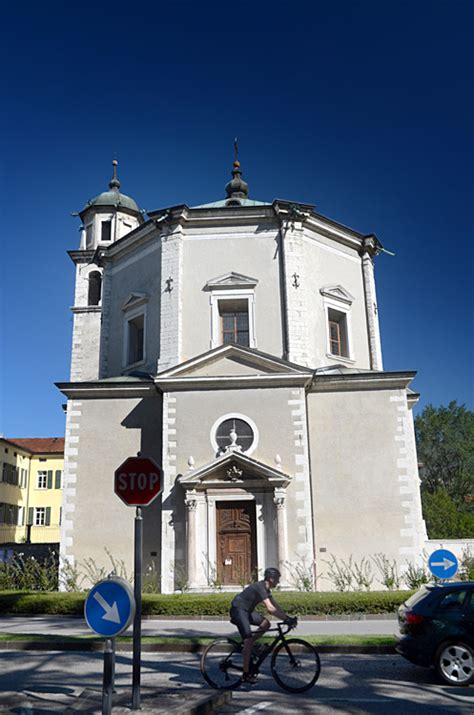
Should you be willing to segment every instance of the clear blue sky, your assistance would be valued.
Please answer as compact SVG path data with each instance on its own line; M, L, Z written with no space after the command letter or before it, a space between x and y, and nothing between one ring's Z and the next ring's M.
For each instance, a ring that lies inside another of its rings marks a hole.
M35 4L4 8L2 17L4 90L0 137L3 144L3 210L1 364L2 379L0 432L9 437L62 435L64 427L63 397L52 384L69 378L74 270L65 250L78 248L80 221L69 214L108 186L113 154L117 152L122 189L148 210L179 203L197 204L222 198L232 164L234 135L239 137L241 164L253 198L267 201L277 197L315 204L319 212L363 232L374 232L395 257L382 255L375 261L385 370L419 370L414 386L422 395L420 406L445 404L454 398L473 409L473 55L473 3L469 0L353 1L194 3L177 0L167 3Z

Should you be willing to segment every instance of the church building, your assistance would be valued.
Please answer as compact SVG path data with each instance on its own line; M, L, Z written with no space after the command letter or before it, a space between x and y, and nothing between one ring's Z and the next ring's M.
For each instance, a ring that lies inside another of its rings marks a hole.
M80 247L69 252L76 270L70 382L57 384L68 400L60 556L77 565L91 556L98 565L108 565L107 550L132 572L134 508L126 506L114 493L114 471L128 456L142 455L154 459L163 469L163 494L143 511L144 571L156 574L161 592L172 593L185 582L190 590L237 589L272 564L282 569L282 588L294 588L298 572L309 574L317 590L333 590L326 563L332 558L358 560L379 552L396 561L401 569L420 559L427 535L422 517L412 410L418 396L410 388L414 371L384 371L373 263L383 248L375 234L364 235L318 213L313 206L279 199L269 202L251 199L237 158L223 199L193 207L183 204L143 213L133 199L122 193L115 160L109 189L86 204L79 215L82 222Z

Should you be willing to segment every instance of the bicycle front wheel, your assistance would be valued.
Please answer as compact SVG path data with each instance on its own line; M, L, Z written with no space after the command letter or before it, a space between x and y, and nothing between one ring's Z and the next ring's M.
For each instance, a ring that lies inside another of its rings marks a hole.
M204 651L201 658L200 665L201 673L208 684L215 689L233 689L239 686L242 680L243 668L242 647L240 643L231 639L220 639L211 643Z
M320 659L316 648L304 640L296 638L284 640L274 651L271 662L271 672L278 685L289 692L303 692L308 690L315 684L319 677L321 669Z

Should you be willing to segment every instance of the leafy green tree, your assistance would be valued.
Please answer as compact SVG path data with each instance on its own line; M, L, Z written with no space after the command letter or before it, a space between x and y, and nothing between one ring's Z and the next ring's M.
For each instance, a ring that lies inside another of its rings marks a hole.
M441 539L474 538L474 514L469 513L465 510L460 508L458 504L449 496L445 490L440 489L432 493L426 491L422 491L422 506L428 534L430 538Z
M473 510L465 500L474 493L474 413L453 401L446 407L442 406L438 408L428 405L415 420L415 429L422 486L422 491L433 494L439 490L444 490L455 503L469 511Z
M423 512L430 538L474 538L474 413L453 401L446 407L442 406L438 408L428 405L415 420L415 430L420 471Z

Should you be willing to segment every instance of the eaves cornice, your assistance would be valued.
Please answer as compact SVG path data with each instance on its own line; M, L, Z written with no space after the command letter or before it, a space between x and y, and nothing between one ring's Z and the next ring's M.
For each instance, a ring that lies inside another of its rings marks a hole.
M331 392L375 390L406 389L410 384L416 375L416 371L403 372L372 372L351 374L323 375L315 374L313 378L309 392Z
M98 381L93 382L73 382L55 383L56 387L69 399L84 398L90 398L99 399L147 397L154 396L157 394L156 388L153 382L149 381L141 383L117 382L110 383Z
M163 392L178 391L219 389L219 390L244 389L260 389L286 387L307 387L311 382L311 375L297 374L275 374L271 375L253 375L231 376L167 377L160 378L158 375L155 379L156 386Z
M93 262L95 251L95 249L89 249L85 250L71 250L67 251L67 252L71 259L75 264L89 264Z

